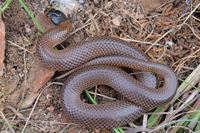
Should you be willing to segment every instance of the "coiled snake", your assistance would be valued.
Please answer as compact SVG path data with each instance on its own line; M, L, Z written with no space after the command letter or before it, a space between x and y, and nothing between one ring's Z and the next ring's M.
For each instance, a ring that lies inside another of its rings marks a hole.
M54 50L53 46L57 45L64 41L68 37L69 33L65 26L61 24L61 25L54 28L46 32L39 40L37 44L37 53L42 63L46 66L56 71L68 71L76 68L80 68L71 74L67 79L63 88L62 95L64 111L77 123L92 128L98 128L109 129L109 128L121 126L135 120L148 111L154 108L167 103L172 99L176 91L177 83L176 77L173 71L166 66L156 63L151 62L137 49L130 44L119 39L108 37L94 37L87 40L76 45L71 45L63 50ZM120 100L110 103L96 105L84 103L80 98L82 91L86 88L92 87L96 85L106 85L111 87L124 97L125 100ZM132 70L136 70L145 71L140 74L136 75L136 79L121 69L120 68L122 67L130 68ZM157 83L154 75L149 72L154 72L162 76L164 80L163 86L157 89L155 88Z

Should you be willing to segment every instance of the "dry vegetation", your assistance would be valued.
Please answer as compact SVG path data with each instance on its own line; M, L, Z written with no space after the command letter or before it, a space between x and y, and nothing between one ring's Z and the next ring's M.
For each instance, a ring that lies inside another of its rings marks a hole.
M197 110L200 109L200 57L200 5L199 0L193 0L190 5L186 5L184 0L174 0L167 2L161 2L153 1L156 3L145 5L145 0L143 0L143 4L136 4L131 0L87 0L83 6L83 10L78 11L76 14L71 15L71 19L74 25L74 31L67 43L78 42L92 36L103 35L116 37L128 41L133 45L144 51L149 58L154 62L165 64L172 68L176 73L179 80L179 89L175 98L170 104L163 107L157 112L148 113L139 120L128 125L127 132L133 133L137 131L158 132L168 132L173 133L180 129L179 132L194 132L196 127L200 125L200 112ZM59 93L62 85L62 81L53 80L47 84L45 88L34 91L35 87L30 87L32 76L30 72L31 67L35 65L35 42L40 34L29 17L22 9L16 1L3 14L6 27L6 36L5 67L4 73L0 80L0 133L15 132L24 132L28 133L45 132L53 133L58 132L62 133L68 132L73 133L84 132L101 132L98 130L91 130L85 129L75 124L71 123L69 119L63 116L62 109L60 105L60 100ZM48 2L33 0L26 0L25 3L35 14L48 6ZM102 99L110 101L114 97L112 92L103 90L99 95L95 92L91 92L96 96L97 101ZM33 106L23 109L20 108L22 101L32 92L31 98L36 99ZM100 131L108 133L111 131Z

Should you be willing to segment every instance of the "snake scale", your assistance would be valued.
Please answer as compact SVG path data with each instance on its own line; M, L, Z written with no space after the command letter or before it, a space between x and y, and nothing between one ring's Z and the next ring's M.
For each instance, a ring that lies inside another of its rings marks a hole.
M43 64L45 66L56 71L69 71L74 69L78 69L70 75L65 82L65 84L61 93L64 111L74 122L90 128L96 128L107 129L124 125L139 118L146 112L154 108L167 103L172 99L176 92L177 82L175 73L169 68L161 64L150 62L146 56L141 52L129 43L122 40L110 37L101 36L97 37L93 37L76 45L70 45L63 50L56 50L52 48L61 43L69 37L69 33L65 25L62 24L48 31L42 36L39 39L37 43L37 54L40 60ZM105 85L109 86L118 92L125 99L115 101L110 103L94 105L85 103L81 100L80 96L85 88L89 88L98 85ZM153 72L163 77L164 82L162 87L156 89L157 80L155 75L149 72ZM135 78L123 70L122 67L128 68L134 71L140 72L140 74L135 75Z

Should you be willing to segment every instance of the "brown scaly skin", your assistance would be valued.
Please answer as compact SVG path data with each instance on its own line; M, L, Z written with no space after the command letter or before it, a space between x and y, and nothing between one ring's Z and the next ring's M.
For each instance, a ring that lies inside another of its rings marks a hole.
M71 45L63 50L54 50L52 47L59 44L65 40L69 35L67 26L64 23L46 32L39 40L37 46L37 54L44 65L56 71L68 71L76 68L77 70L69 76L62 90L63 101L62 101L65 112L71 117L74 122L91 128L96 128L109 129L115 127L121 126L135 120L149 110L167 103L172 99L176 92L177 82L174 72L166 66L156 63L151 62L138 50L130 44L119 39L108 37L94 37L87 40L76 45ZM88 104L81 101L80 96L82 92L85 88L89 88L96 85L107 85L111 87L127 99L127 100L121 100L111 103L95 105ZM133 70L146 71L146 72L136 75L137 80L119 68L121 67L126 67ZM156 77L148 72L154 72L162 76L164 80L164 86L155 90L156 82Z

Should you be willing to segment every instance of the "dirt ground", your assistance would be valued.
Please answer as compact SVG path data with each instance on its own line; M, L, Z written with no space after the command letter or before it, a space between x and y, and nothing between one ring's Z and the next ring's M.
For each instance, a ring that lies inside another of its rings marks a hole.
M83 27L70 37L68 43L75 42L79 42L89 37L101 35L116 37L128 41L142 51L149 57L151 61L167 65L172 68L180 79L186 79L191 73L200 63L200 7L197 8L196 12L192 12L199 0L193 1L192 5L187 5L184 0L174 0L167 2L157 2L145 5L145 3L136 4L131 0L100 0L102 1L94 0L95 1L86 0L81 10L71 15L70 18L72 20L74 30ZM6 27L6 35L5 68L3 76L0 79L0 103L5 103L7 108L4 111L4 116L16 126L21 129L14 128L16 133L21 132L25 125L30 113L32 113L31 117L25 131L27 133L40 133L44 132L55 133L63 133L68 132L72 133L85 132L100 132L97 130L89 130L75 124L71 123L68 119L64 117L60 103L60 94L61 85L52 85L44 89L36 105L24 109L20 109L20 102L31 92L29 87L29 90L25 89L30 77L30 70L36 61L36 57L35 53L36 49L36 41L40 35L36 27L28 16L15 0L5 12L4 11L3 17ZM42 11L50 5L44 0L40 1L34 0L23 0L34 14ZM9 133L9 127L5 124L0 123L0 133ZM63 80L55 80L55 76L50 82L58 82L62 84ZM141 121L136 121L133 125L142 126ZM184 99L191 93L187 92L182 98ZM193 102L194 103L200 95L198 94ZM184 112L190 109L189 108L185 108ZM108 133L111 131L103 131ZM113 97L111 93L110 97ZM12 110L13 107L15 111Z

